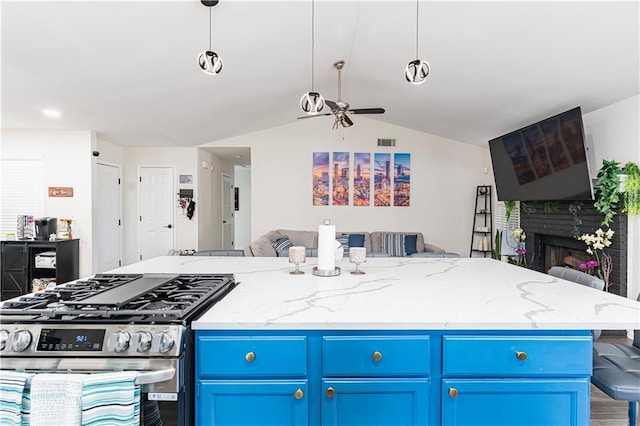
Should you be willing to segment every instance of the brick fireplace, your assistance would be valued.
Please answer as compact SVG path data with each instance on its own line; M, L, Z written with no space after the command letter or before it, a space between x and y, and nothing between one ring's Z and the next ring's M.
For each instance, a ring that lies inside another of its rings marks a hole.
M542 202L528 203L535 208L535 213L528 214L521 206L521 226L527 236L526 240L527 256L531 268L545 273L551 266L568 266L578 270L580 264L592 258L585 252L586 246L583 241L577 240L574 235L574 219L569 207L577 202L561 201L546 204ZM614 219L611 228L615 233L612 240L612 245L604 250L612 257L613 267L610 277L610 285L609 292L626 297L627 291L627 216L619 213ZM585 233L593 234L597 228L601 227L602 215L594 209L593 202L583 201L578 216L581 222L577 227L579 236Z

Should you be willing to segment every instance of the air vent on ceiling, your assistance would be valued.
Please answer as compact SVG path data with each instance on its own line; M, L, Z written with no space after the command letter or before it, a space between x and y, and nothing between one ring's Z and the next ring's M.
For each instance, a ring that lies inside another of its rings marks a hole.
M378 141L378 146L385 147L395 147L396 145L396 140L394 139L385 139L379 138Z

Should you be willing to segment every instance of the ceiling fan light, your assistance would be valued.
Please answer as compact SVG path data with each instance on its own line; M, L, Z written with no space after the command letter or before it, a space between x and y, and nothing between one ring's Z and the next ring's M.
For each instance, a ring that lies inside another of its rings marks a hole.
M311 92L306 93L301 97L300 104L301 109L305 112L311 115L319 113L324 107L325 103L324 99L320 93L311 91Z
M215 52L211 51L206 51L199 54L198 58L198 62L201 70L205 73L209 75L214 75L219 74L223 67L223 61Z
M405 79L410 83L416 85L424 83L426 79L430 72L430 68L429 64L425 61L417 59L408 63L405 69Z

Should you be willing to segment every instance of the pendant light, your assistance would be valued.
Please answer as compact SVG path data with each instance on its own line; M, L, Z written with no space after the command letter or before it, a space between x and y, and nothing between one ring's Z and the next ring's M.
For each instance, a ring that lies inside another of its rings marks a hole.
M418 48L418 33L419 27L418 23L419 19L418 7L419 0L416 0L416 59L408 63L405 69L405 79L409 82L415 85L422 84L426 79L429 74L430 70L430 66L426 61L419 59Z
M314 0L312 0L311 47L312 56L311 77L311 91L304 94L300 100L300 106L302 110L310 115L318 114L324 107L325 103L324 99L320 93L314 91L314 85L314 32L315 14Z
M222 70L223 62L219 55L211 50L211 11L212 7L218 4L219 0L201 0L201 3L205 6L209 8L209 50L200 53L198 57L198 64L203 72L209 75L216 75Z

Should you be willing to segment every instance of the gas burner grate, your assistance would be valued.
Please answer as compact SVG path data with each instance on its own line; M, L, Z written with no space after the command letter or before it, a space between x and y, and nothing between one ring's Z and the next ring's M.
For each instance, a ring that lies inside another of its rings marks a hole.
M33 316L32 320L43 319L74 321L99 321L106 320L127 322L172 322L181 321L192 317L206 307L211 306L227 294L235 285L233 274L201 274L195 275L139 274L137 275L97 275L91 279L79 281L20 298L15 301L5 302L0 311L1 315Z

